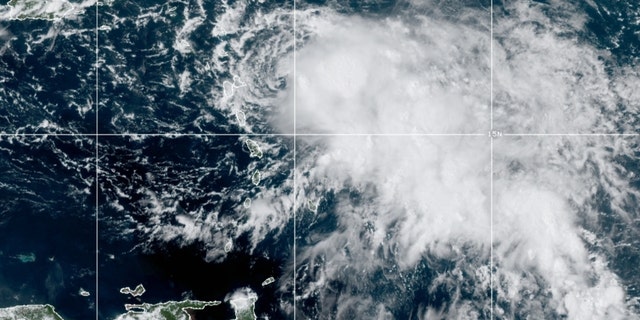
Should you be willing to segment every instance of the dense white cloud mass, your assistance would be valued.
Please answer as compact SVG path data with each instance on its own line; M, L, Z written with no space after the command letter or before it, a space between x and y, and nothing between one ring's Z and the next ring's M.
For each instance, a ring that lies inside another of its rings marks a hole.
M638 116L637 96L634 104L627 99L629 93L614 87L640 86L637 71L630 73L624 69L607 70L606 61L611 59L608 52L592 47L580 40L576 34L586 18L582 14L576 13L568 6L554 5L543 9L523 1L509 4L510 15L497 20L494 39L495 124L504 130L514 133L591 133L614 132L618 130L637 131L628 116ZM541 10L565 10L557 13L561 18L549 18ZM620 110L618 103L624 104L628 109Z
M322 11L318 14L303 14L302 29L309 33L310 39L296 56L297 112L297 129L299 133L461 133L482 131L488 126L489 116L489 39L487 31L420 18L410 24L394 19L375 21L352 17L348 18Z
M538 290L539 285L530 283L532 273L541 274L553 298L553 305L558 313L565 314L570 318L623 319L627 318L623 289L616 277L607 267L603 256L588 251L586 245L594 235L580 226L597 224L598 209L593 207L591 200L597 196L598 188L604 188L611 197L611 205L618 208L631 193L637 194L615 170L623 168L619 164L611 163L613 155L631 153L633 144L624 139L575 137L571 138L538 138L528 137L519 139L506 139L496 142L495 208L494 215L495 245L494 251L499 263L498 276L501 283L501 290L498 297L516 302L535 300L538 296L532 293ZM627 216L626 212L616 209L616 214Z
M309 235L298 259L311 265L300 270L301 278L312 277L311 285L303 287L301 296L306 298L320 293L326 308L331 310L331 282L337 280L350 283L363 292L359 295L339 294L338 310L362 309L365 314L376 317L389 311L383 306L368 300L367 290L376 290L369 277L377 271L395 269L399 273L411 271L425 255L432 254L440 258L460 258L466 249L477 251L487 261L490 243L489 192L490 188L489 153L489 140L485 137L357 137L338 137L314 141L302 139L300 152L313 159L300 165L302 190L298 197L300 204L309 198L313 201L332 196L333 208L323 210L311 219L310 225L300 224L301 233ZM337 215L337 229L324 235L314 232L314 225L324 224L322 215ZM481 272L486 266L479 262L471 272ZM323 309L320 314L327 316L331 313ZM319 270L315 270L314 263L320 263Z
M495 140L494 217L490 225L490 150L488 137L406 137L328 136L316 139L298 137L298 204L326 200L323 210L311 214L300 250L298 276L308 283L300 289L301 300L320 299L315 312L322 316L337 315L348 310L376 318L397 307L392 300L386 306L374 303L369 296L376 286L375 274L381 270L410 272L431 259L451 260L454 268L436 276L427 292L433 294L441 284L453 286L451 304L436 308L423 301L423 318L482 318L489 300L487 291L465 297L462 278L471 279L475 287L487 289L491 227L493 231L495 314L509 318L526 315L536 318L565 316L571 319L624 319L632 317L623 284L608 266L607 255L592 250L588 239L607 236L597 232L599 209L592 201L599 191L609 196L613 213L631 222L637 213L628 211L628 199L638 193L629 186L625 166L612 161L616 156L633 154L637 145L627 139L505 137ZM299 133L485 133L489 127L488 98L488 31L475 25L457 24L425 17L372 19L341 15L327 11L300 14L299 25L309 38L297 55L297 129ZM514 133L576 133L627 130L633 122L619 113L622 104L627 114L637 114L638 98L627 89L639 81L633 70L607 71L605 54L581 41L575 35L586 19L564 7L565 24L556 24L534 5L516 3L507 8L512 15L497 20L494 44L495 128ZM329 220L335 218L335 230L312 231L314 227Z
M308 176L305 192L311 200L321 196L327 190L337 191L347 187L363 192L363 197L372 197L355 207L339 204L338 213L344 212L344 224L346 228L343 235L335 234L331 237L354 237L353 241L359 241L358 226L365 222L373 223L368 238L370 249L395 243L401 251L397 253L403 258L398 262L407 267L415 264L426 250L434 250L446 255L450 249L443 241L454 240L471 240L487 248L489 244L489 163L488 142L485 137L335 137L327 140L323 149L318 150L318 156L305 172Z
M93 6L97 3L92 0L83 1L78 3L76 2L69 2L64 0L48 1L10 1L6 4L0 5L0 21L11 20L18 19L16 20L38 19L47 20L76 19L80 15L84 13L86 8Z

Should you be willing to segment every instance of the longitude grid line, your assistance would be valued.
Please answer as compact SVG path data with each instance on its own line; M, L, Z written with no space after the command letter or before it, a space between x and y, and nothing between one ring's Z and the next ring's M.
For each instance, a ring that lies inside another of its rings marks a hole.
M293 244L292 248L293 252L293 316L294 320L296 320L297 312L296 293L297 287L296 283L297 275L297 211L297 193L296 156L297 147L296 132L297 134L296 127L297 107L296 102L297 98L296 85L296 53L297 47L296 34L297 30L296 9L297 9L296 0L293 0L293 80L293 215L292 213L293 221Z
M494 64L493 57L493 15L493 0L490 0L490 78L490 125L491 129L490 142L490 268L489 272L490 280L490 284L489 288L490 292L490 319L493 320L494 316L493 277L493 270L494 266L493 255L493 213L494 215L493 208L493 181L494 178L493 173L493 166L494 150L493 146L494 142L493 132L494 128L493 109L494 100L493 97L494 86L493 71Z
M99 320L99 135L99 114L98 110L99 106L99 0L96 0L95 23L95 46L96 44L95 52L96 56L95 73L96 82L95 83L95 157L95 182L96 186L95 193L95 204L96 208L95 215L95 245L96 249L95 256L95 269L96 273L95 280L95 314L96 320Z

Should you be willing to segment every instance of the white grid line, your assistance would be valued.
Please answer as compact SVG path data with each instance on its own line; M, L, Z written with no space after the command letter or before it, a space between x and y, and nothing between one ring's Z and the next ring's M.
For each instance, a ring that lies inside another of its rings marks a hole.
M624 137L629 136L629 137L636 136L640 136L640 133L503 133L503 136L522 137L526 137L530 136L537 137L544 137L546 136L553 137L574 136L572 137L581 136L589 136L593 137L602 136L614 136L612 137L620 136Z
M494 175L493 177L494 169L494 139L493 136L490 140L490 271L490 285L489 289L490 291L490 319L493 320L494 318L494 313L493 280L494 282L493 275L494 264L493 257L493 240L494 210Z
M95 192L96 192L95 199L95 204L96 208L95 215L95 270L96 274L95 281L95 312L96 320L99 320L99 238L99 161L99 111L98 113L99 105L99 37L99 0L96 0L95 21L95 46L96 44L95 52L96 56L95 73L96 82L95 83L95 162L95 185L96 183Z
M490 136L490 271L489 275L490 277L490 319L493 320L494 316L493 277L493 267L494 263L493 258L493 198L493 167L494 147L493 149L494 137L492 133ZM494 39L493 30L493 7L494 5L493 0L490 0L490 75L490 122L491 132L493 132L494 128L493 110L494 104L493 93L494 89L493 68L494 64L493 57L493 37Z
M312 133L212 133L96 133L71 133L67 134L63 133L0 133L0 137L55 137L59 136L74 137L169 137L214 137L218 136L223 137L242 137L251 136L258 137L262 136L267 137L320 137L343 136L355 136L364 137L373 136L396 137L420 137L439 136L443 137L478 136L490 136L490 133L396 133ZM596 137L600 136L613 137L639 137L640 133L535 133L502 133L502 137L547 137Z
M297 276L297 200L296 157L296 149L297 143L296 139L297 133L296 129L297 125L296 119L297 117L297 107L296 102L297 98L296 85L296 58L297 44L296 37L297 27L296 12L297 8L296 4L296 0L293 0L293 174L293 222L293 287L293 318L296 320L297 312L296 294L297 286L296 282Z

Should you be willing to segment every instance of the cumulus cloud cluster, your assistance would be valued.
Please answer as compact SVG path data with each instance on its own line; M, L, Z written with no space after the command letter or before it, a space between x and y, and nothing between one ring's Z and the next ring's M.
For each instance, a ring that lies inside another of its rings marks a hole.
M304 18L301 29L309 33L310 41L297 53L295 81L297 86L296 119L298 133L466 133L482 131L488 126L489 116L489 40L488 33L471 28L421 19L411 26L396 20L374 21L351 17L347 19L325 13L317 15L309 13Z
M599 210L590 201L599 189L611 196L615 214L630 217L623 204L633 191L612 159L617 154L633 154L633 147L616 139L505 137L495 141L493 165L496 169L491 177L491 146L485 132L489 129L488 100L489 48L486 30L429 18L372 20L317 10L301 19L301 28L310 34L297 56L296 130L300 133L332 133L321 138L299 138L298 204L330 197L325 206L311 221L320 221L327 214L337 219L335 231L309 232L298 258L309 266L298 269L309 285L301 289L301 297L321 296L318 309L339 310L355 306L358 299L348 292L339 293L334 283L359 282L353 287L363 287L377 269L396 264L402 270L410 270L429 257L454 260L473 249L482 258L474 265L476 286L488 286L485 269L493 252L496 314L512 317L524 313L540 317L565 315L570 318L620 319L630 316L623 286L607 265L606 257L589 250L586 225L595 226ZM600 52L565 31L583 26L584 19L575 15L565 26L541 27L551 22L538 7L516 4L513 15L498 21L495 40L495 125L511 133L577 133L620 129L629 123L615 113L621 102L633 99L624 88L638 79L607 72ZM432 133L476 133L480 136L347 136L352 133L363 134ZM459 317L455 307L434 309L424 300L423 316ZM359 303L370 307L370 314L384 314L385 308L360 295ZM360 278L345 275L345 269L362 271ZM457 307L470 308L461 297ZM625 104L632 113L635 103Z

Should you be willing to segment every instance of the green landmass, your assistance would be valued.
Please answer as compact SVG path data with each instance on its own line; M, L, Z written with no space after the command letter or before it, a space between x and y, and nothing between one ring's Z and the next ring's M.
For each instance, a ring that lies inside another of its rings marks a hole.
M4 320L64 320L60 315L56 313L54 307L48 304L46 305L25 305L6 308L0 308L0 319Z
M119 291L120 293L125 294L129 294L135 297L140 296L146 292L146 290L142 284L138 284L134 290L133 288L133 290L128 287L121 288Z
M317 203L314 202L310 200L308 202L308 207L310 211L316 212L318 208L318 207Z
M219 301L207 301L185 300L183 301L173 301L156 304L142 303L144 304L129 304L125 305L125 308L128 312L117 317L116 320L193 320L187 310L201 310L208 306L216 306L222 303Z
M173 301L156 304L142 303L144 304L129 304L125 305L126 313L117 317L116 320L194 320L188 312L188 310L201 310L209 306L216 306L222 303L219 301L207 301L185 300L183 301ZM0 320L64 320L55 310L53 306L47 304L43 305L24 305L5 308L0 308ZM255 316L247 318L246 309L244 316L236 319L251 319L255 320ZM254 298L251 308L251 314L253 314L253 308Z
M262 158L263 154L263 153L257 142L254 141L250 139L246 139L248 140L245 140L245 143L250 152L250 157L253 158L253 157Z
M260 182L261 180L261 176L260 171L256 170L252 175L251 180L253 184L257 186Z
M235 316L235 320L256 320L257 318L255 311L255 303L257 300L257 296L252 295L246 298L242 298L231 300L230 302L234 310Z

